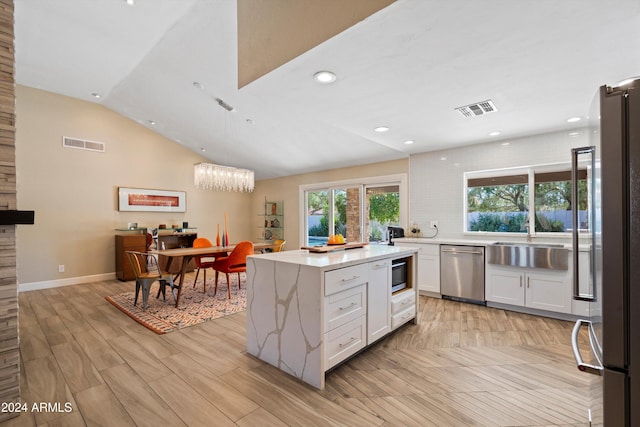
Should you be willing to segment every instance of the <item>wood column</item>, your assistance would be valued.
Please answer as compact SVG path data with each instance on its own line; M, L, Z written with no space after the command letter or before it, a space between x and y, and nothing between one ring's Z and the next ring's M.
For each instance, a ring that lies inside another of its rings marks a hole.
M0 402L20 402L20 372L18 322L18 308L16 262L16 225L0 225ZM0 210L17 210L16 189L15 142L15 91L14 68L14 7L13 0L0 0ZM16 412L0 412L0 422L20 414Z

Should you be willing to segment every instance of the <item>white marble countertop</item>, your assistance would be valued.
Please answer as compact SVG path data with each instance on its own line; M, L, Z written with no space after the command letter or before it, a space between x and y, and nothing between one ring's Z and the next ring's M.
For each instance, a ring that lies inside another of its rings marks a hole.
M375 245L368 245L363 248L351 249L325 253L311 253L306 250L296 250L264 254L250 256L251 258L271 260L281 262L321 268L338 268L384 258L408 256L416 252L418 249L399 246Z
M394 241L396 245L402 245L403 242L408 243L433 244L442 245L452 245L485 246L491 245L500 242L504 242L521 243L526 244L526 242L515 241L506 239L479 240L477 239L451 238L453 239L441 238L413 237L405 237L403 238L395 238ZM565 248L571 251L573 248L572 243L534 240L533 244L545 245L545 243L554 244L563 244ZM590 245L586 244L579 244L579 251L586 251L590 250Z

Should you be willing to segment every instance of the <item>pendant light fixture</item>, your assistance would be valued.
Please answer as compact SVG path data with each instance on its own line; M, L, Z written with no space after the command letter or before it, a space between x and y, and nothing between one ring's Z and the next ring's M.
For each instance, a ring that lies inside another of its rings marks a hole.
M197 188L224 191L228 191L253 192L255 184L254 172L247 169L242 169L210 163L199 163L194 165L194 183ZM225 109L225 145L227 142L227 115L235 109L219 98L216 98L218 105Z
M209 163L200 163L195 164L194 175L194 182L197 188L204 189L208 189L224 191L242 191L252 192L254 188L254 172L250 170L237 168Z

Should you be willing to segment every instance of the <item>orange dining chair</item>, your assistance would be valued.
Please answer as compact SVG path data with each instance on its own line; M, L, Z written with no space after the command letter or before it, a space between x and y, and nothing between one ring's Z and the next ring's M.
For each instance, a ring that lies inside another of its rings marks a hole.
M203 269L203 292L207 293L206 292L206 268L213 268L214 262L217 258L226 255L223 253L221 254L200 255L194 256L194 262L197 269L195 278L193 286L195 289L197 282L198 276L201 269ZM213 245L209 239L205 238L196 238L193 243L193 248L200 248L213 247Z
M217 292L219 272L222 272L226 274L228 289L228 298L231 298L230 286L231 288L229 273L238 273L238 287L241 288L240 279L240 272L246 272L246 257L254 254L254 246L252 242L248 241L244 241L237 244L230 254L226 257L218 258L213 264L212 268L216 271L214 296Z
M179 287L174 284L172 273L162 271L158 265L156 256L152 254L135 251L125 251L128 257L136 278L136 288L134 302L136 306L140 290L142 289L143 310L146 310L148 305L148 298L151 286L156 280L160 285L157 298L162 294L165 300L165 288L169 285L175 301L177 297L175 289Z

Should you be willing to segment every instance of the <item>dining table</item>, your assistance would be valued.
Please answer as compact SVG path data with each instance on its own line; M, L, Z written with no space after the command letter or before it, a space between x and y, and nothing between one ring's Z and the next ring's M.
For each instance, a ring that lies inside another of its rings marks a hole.
M147 252L160 256L164 256L169 258L168 264L177 258L182 258L181 267L177 277L179 281L177 286L177 292L175 295L175 307L177 308L179 304L180 296L189 262L196 256L205 256L209 255L213 256L231 253L237 244L232 244L224 246L215 246L199 248L195 248L191 247L153 250ZM254 247L254 251L263 251L267 249L272 249L280 245L273 242L253 242Z

